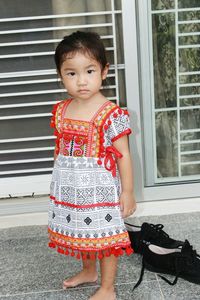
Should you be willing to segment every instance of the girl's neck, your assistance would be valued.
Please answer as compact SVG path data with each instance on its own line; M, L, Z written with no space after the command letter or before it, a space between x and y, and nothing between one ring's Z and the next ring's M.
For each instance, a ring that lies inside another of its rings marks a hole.
M90 106L92 103L93 105L97 104L97 105L107 101L107 99L99 92L98 94L93 97L88 99L84 99L74 98L72 97L74 103L75 103L80 106L84 105L85 106Z

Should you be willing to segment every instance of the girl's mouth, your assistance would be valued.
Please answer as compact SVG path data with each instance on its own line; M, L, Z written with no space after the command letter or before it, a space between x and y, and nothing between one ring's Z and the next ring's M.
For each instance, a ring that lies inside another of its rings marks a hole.
M81 93L85 93L90 91L86 89L82 89L78 91Z

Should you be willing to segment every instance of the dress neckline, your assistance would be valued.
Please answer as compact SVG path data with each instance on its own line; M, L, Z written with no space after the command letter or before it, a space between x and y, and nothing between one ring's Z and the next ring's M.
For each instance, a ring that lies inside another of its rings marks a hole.
M94 120L97 116L102 110L103 108L107 106L108 102L109 103L111 102L108 100L104 102L94 114L90 120L76 119L64 117L67 109L68 105L72 102L73 98L69 98L71 99L67 99L66 102L63 106L62 113L62 117L61 115L62 120L69 120L81 122L90 123L94 121Z

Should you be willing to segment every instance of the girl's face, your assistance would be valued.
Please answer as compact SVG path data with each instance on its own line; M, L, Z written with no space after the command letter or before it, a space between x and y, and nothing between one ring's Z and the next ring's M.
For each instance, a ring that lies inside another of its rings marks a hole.
M84 54L78 51L77 53L67 56L65 60L62 64L60 71L61 78L64 85L66 89L71 96L76 99L80 99L84 100L90 99L94 97L100 93L99 91L102 84L102 80L106 78L108 71L108 66L106 66L104 70L101 70L101 65L95 59L91 58L88 54Z

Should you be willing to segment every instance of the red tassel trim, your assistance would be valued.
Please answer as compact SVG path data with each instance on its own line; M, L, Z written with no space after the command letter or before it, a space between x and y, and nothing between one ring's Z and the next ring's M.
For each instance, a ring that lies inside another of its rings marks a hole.
M69 255L69 250L67 249L66 248L65 255Z
M98 165L102 165L102 162L99 158L97 161Z
M126 110L124 110L124 115L128 115L129 117L129 112Z
M59 247L58 246L57 251L58 253L65 254L65 253L64 249L63 249Z
M132 254L134 252L132 248L131 247L127 247L125 251L126 251L126 253L128 256Z
M74 257L75 255L75 254L72 248L71 256Z
M105 252L105 256L108 257L112 254L111 253L109 249L106 251Z
M78 251L76 258L79 259L81 258L81 256L79 252Z
M82 258L84 260L88 259L87 258L87 254L85 253L83 253Z
M48 246L51 248L56 248L56 244L52 243L54 242L49 242Z
M104 257L102 252L99 252L98 257L100 260Z
M96 254L92 252L90 254L90 258L91 260L95 260L96 258Z
M96 257L100 260L104 258L104 257L108 257L111 255L117 256L115 257L122 256L125 252L128 256L135 252L133 250L130 246L128 246L125 248L115 248L113 247L108 249L96 251L83 251L74 249L62 248L66 246L59 246L57 245L53 242L49 242L48 245L51 248L56 248L57 252L61 254L68 255L73 256L71 257L76 257L76 259L80 259L82 256L82 260L90 259L95 261Z

